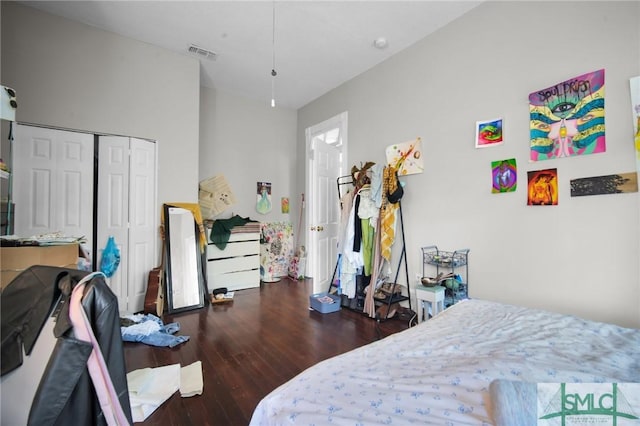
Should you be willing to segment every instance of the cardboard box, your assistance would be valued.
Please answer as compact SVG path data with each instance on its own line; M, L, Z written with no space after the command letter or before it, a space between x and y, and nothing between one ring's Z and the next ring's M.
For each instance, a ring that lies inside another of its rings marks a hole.
M310 302L311 307L315 310L323 314L327 313L336 312L341 309L341 297L336 295L325 293L321 293L313 294L309 296Z
M63 267L70 268L77 268L78 254L78 244L64 244L66 245L49 246L7 247L0 247L0 288L4 289L14 278L29 267L35 265L42 265Z

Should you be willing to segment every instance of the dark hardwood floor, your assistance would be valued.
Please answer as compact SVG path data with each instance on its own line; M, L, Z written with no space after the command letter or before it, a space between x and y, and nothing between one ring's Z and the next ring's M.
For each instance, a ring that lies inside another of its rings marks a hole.
M201 309L170 315L164 314L163 323L179 322L181 330L175 334L190 336L190 340L174 348L158 348L139 343L125 343L124 352L128 371L148 367L155 367L178 363L184 366L200 360L203 366L204 391L202 395L182 399L178 391L154 412L143 424L152 425L247 425L258 402L271 391L307 368L325 359L345 352L407 328L407 322L393 319L379 323L365 315L343 308L339 312L323 314L309 309L310 281L293 281L285 278L275 283L263 283L260 288L236 291L233 303L208 305Z

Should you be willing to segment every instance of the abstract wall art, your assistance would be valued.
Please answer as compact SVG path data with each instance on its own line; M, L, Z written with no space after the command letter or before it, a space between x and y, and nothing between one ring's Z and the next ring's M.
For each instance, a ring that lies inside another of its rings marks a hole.
M389 165L395 167L399 176L421 173L424 171L421 142L421 137L414 140L388 146L385 151L388 166Z
M605 91L604 68L559 83L553 86L529 94L530 126L530 160L536 161L606 152L605 135Z
M638 192L638 181L636 172L622 173L610 175L584 178L574 179L570 181L571 193L572 197L606 194L629 193Z
M476 127L475 148L481 148L495 146L503 144L504 141L503 136L503 121L501 117L496 119L476 122Z

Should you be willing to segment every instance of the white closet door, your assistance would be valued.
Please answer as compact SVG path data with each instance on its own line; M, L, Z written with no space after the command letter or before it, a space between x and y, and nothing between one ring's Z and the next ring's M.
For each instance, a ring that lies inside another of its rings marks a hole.
M107 279L109 286L118 298L119 310L123 312L130 312L128 305L128 278L129 234L129 173L130 167L129 138L116 136L100 136L98 146L99 151L97 221L98 225L97 240L97 269L99 270L103 251L110 236L113 236L120 251L121 261L119 266L114 275Z
M132 313L143 309L149 271L156 266L157 218L159 214L156 210L156 146L154 142L134 138L110 136L100 136L99 141L98 202L98 260L100 258L109 236L113 236L120 250L121 256L121 263L115 274L108 279L110 287L118 297L120 311Z
M130 217L129 248L129 282L128 293L130 310L135 312L143 309L147 286L149 271L157 265L156 242L159 236L157 225L159 218L159 212L156 207L156 143L131 137L130 142L131 155L129 211Z
M15 223L15 234L24 237L60 231L68 236L78 237L85 236L90 248L92 243L93 227L93 160L94 150L93 135L21 125L17 125L15 130L14 151L13 157L14 165L14 198L16 206Z

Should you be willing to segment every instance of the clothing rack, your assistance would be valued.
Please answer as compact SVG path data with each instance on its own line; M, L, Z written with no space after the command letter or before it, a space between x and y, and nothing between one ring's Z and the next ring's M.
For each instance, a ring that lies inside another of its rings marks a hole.
M402 210L402 204L398 200L398 211L400 226L400 231L399 235L402 239L402 247L395 274L393 285L391 288L391 295L386 296L384 299L376 298L375 302L378 306L387 305L384 317L381 317L376 314L376 320L381 321L388 319L391 305L404 301L408 301L411 310L410 285L406 249L406 244L404 228L404 224ZM395 293L401 268L404 262L404 268L407 290L407 296ZM352 175L339 176L336 180L339 200L342 201L342 194L341 189L344 185L355 184ZM339 257L336 262L329 286L329 294L335 285L334 282L337 272L340 259ZM375 291L375 283L370 283L369 291ZM356 307L351 309L363 313L364 309L361 310ZM341 204L341 209L344 207ZM356 293L356 300L358 296Z

